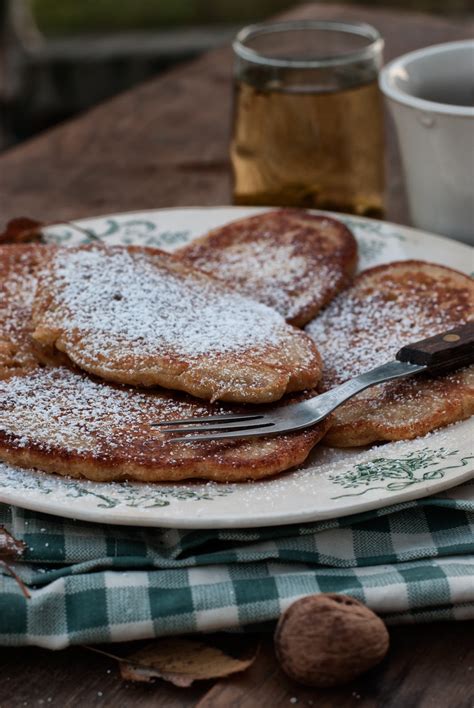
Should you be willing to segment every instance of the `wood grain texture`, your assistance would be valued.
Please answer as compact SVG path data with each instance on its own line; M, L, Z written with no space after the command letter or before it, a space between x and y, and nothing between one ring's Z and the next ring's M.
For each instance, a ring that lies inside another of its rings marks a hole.
M196 708L257 708L286 708L290 706L322 708L450 708L471 708L473 697L474 648L468 634L474 629L474 622L462 625L444 624L392 628L390 633L391 647L385 660L378 666L355 681L341 687L330 689L305 688L295 683L283 674L276 662L270 641L264 645L259 660L244 674L219 682L204 695ZM453 648L448 656L447 646Z
M95 214L160 207L229 204L231 199L228 153L231 105L231 52L226 48L212 52L188 65L184 65L103 104L80 117L50 131L0 156L0 230L8 219L23 215L45 220L71 219ZM358 681L343 688L320 691L298 687L282 674L274 659L270 641L266 641L257 662L247 673L213 684L199 684L188 689L178 689L159 681L153 686L123 684L114 661L79 648L55 653L33 648L20 649L0 648L0 708L30 706L94 707L99 706L185 708L199 704L199 708L317 706L321 708L367 707L402 708L471 708L473 701L474 667L473 622L392 628L392 645L386 661ZM366 21L376 26L386 38L385 60L422 46L470 37L474 34L474 21L451 20L384 9L311 4L286 14L298 18L340 18ZM388 124L388 219L408 222L400 169L392 127Z
M396 358L401 361L407 361L414 364L427 365L431 367L445 366L450 364L454 367L469 365L474 362L474 321L452 329L447 333L441 333L432 337L405 346L397 353Z
M460 623L442 623L390 628L391 645L388 656L379 666L352 683L333 689L315 689L302 687L284 676L275 660L270 639L265 640L255 664L245 672L216 682L199 682L187 689L179 689L159 680L151 685L124 683L120 678L116 661L81 648L75 648L59 652L36 649L0 649L0 708L47 706L66 708L119 708L131 706L135 708L272 708L306 707L330 708L472 708L474 696L474 646L472 641L474 622ZM108 651L124 655L133 649L122 646L106 646Z
M228 204L231 200L231 183L228 158L231 106L231 53L229 47L208 53L198 60L170 71L4 154L0 159L0 222L22 214L44 220L68 219L117 211L188 205L207 205ZM474 22L463 20L453 21L422 14L414 14L384 9L311 4L292 11L286 16L302 18L340 18L366 21L376 26L386 39L385 60L421 46L473 36ZM408 222L398 158L392 127L389 123L387 159L388 179L388 218L400 222Z
M82 648L74 648L56 652L35 648L11 649L0 648L0 708L35 708L41 706L45 708L89 708L109 706L115 708L134 706L141 708L187 708L195 705L209 687L208 683L197 684L186 689L179 689L163 681L153 685L125 683L121 680L117 662ZM123 646L116 647L106 646L106 650L124 656L127 652Z

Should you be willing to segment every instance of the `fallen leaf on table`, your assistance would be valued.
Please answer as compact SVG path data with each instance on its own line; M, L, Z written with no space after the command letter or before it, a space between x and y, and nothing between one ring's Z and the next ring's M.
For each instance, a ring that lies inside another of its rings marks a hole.
M23 595L28 599L31 597L29 592L22 580L6 561L18 560L22 557L26 548L26 544L22 541L15 539L4 527L0 527L0 562L17 583L22 591Z
M9 220L3 233L0 233L0 244L24 244L34 242L40 242L44 239L41 230L44 225L42 222L26 217L20 217Z
M26 544L22 541L15 539L4 527L0 527L0 560L19 560L22 556L26 548Z
M187 687L197 680L202 680L225 677L246 670L254 661L258 651L258 645L253 642L251 646L247 645L234 656L228 652L199 640L182 638L164 638L149 644L120 663L121 676L124 680L149 683L158 678L168 681L179 687Z

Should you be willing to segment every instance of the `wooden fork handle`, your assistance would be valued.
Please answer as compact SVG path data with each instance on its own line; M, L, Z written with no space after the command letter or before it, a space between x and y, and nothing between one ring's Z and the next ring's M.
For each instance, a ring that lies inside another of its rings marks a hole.
M474 321L473 321L448 331L403 347L396 355L396 359L403 362L427 366L432 369L456 368L474 363Z

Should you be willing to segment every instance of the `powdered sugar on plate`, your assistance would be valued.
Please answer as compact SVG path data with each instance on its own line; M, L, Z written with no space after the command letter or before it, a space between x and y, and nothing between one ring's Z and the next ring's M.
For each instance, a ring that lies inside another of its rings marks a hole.
M354 451L329 451L319 447L301 470L249 485L183 484L98 483L66 478L33 470L22 470L7 464L0 464L0 490L2 501L42 512L103 523L115 523L186 528L245 527L308 521L345 515L425 496L466 480L472 473L472 462L464 466L464 458L473 454L468 443L472 438L472 420L436 432L420 441L406 441L393 445L389 444L367 451L356 450L354 460L348 456ZM150 223L157 235L184 230L194 237L239 217L256 214L255 210L229 209L191 209L187 210L161 210L138 215L112 215L120 229L108 238L115 243L132 238L138 243L145 243L148 237L146 226ZM357 234L380 247L382 258L421 257L427 252L435 260L457 268L468 267L469 254L458 244L393 225L355 218L351 220ZM418 483L411 474L413 464L407 465L409 476L402 491L387 491L386 487L393 479L348 489L333 480L332 476L353 472L351 465L385 456L403 461L415 446L422 445L434 453L441 447L454 454L436 467L446 468L439 478L432 476L432 466L415 473L414 477L426 480ZM59 421L53 439L46 423L44 392L31 392L40 385L37 378L31 385L29 397L23 386L21 396L32 422L40 429L44 447L61 435ZM70 388L68 409L61 407L58 384L52 380L50 402L63 416L69 409L73 415L77 392ZM102 218L84 223L100 235L110 230L110 219ZM103 398L111 418L104 417L104 427L111 434L108 422L116 419L109 406L117 399L114 394L112 403ZM71 445L84 444L79 421L74 433L79 437ZM79 400L83 403L94 390L85 385ZM392 247L394 232L403 235L395 251ZM15 420L5 412L0 428ZM11 404L20 389L10 384ZM462 498L462 488L453 489L453 498ZM340 339L339 344L349 350L352 345ZM127 391L126 389L104 386L105 390ZM82 421L91 414L82 408ZM91 429L100 422L92 416ZM96 402L97 412L105 412ZM126 416L127 426L132 421Z

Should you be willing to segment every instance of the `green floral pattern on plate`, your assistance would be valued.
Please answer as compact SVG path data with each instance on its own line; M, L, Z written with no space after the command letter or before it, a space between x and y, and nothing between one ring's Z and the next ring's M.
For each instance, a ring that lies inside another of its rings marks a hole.
M359 496L375 489L383 489L389 492L394 492L402 490L409 486L435 479L442 479L448 470L465 467L470 461L474 460L474 456L459 457L459 450L449 450L443 447L434 450L427 447L420 450L412 451L399 458L392 458L378 457L366 462L354 465L351 470L329 475L329 479L335 484L339 485L346 489L365 487L362 491L356 493L341 495L331 498L336 499L345 496ZM375 483L386 482L385 486L375 486ZM440 468L440 463L448 462Z
M91 236L88 236L82 228L76 230L73 223L63 226L59 225L48 232L49 240L63 245L72 242L83 243L95 240L107 240L112 237L125 245L137 244L174 250L188 243L192 238L190 230L161 230L159 223L146 219L140 219L136 218L119 220L112 218L104 218L100 228L87 228ZM388 232L386 226L382 223L367 221L362 221L341 215L340 219L355 231L358 243L360 256L366 265L377 260L387 248L389 239L392 238L400 242L406 240L404 234L392 229Z
M302 510L308 519L329 518L424 496L474 478L474 460L466 440L472 430L462 423L449 430L423 441L407 441L394 449L390 444L353 457L345 456L325 467L304 465L301 470L251 485L190 482L178 484L99 483L60 477L30 470L21 470L0 464L0 494L4 501L52 513L113 523L128 523L209 528L232 526L254 526L301 520ZM71 245L99 239L114 244L132 244L157 247L174 251L208 230L235 219L257 213L257 210L221 208L211 209L161 210L113 215L54 226L47 229L47 239L52 242ZM466 258L455 243L448 249L438 239L391 224L351 216L335 215L353 229L358 242L361 268L392 260L424 257L429 250L429 258L464 270Z
M97 240L106 240L112 237L119 237L120 244L127 245L138 244L145 246L164 248L176 248L189 242L190 238L190 230L173 231L169 230L161 231L157 223L149 220L141 219L119 220L108 218L103 220L103 229L75 228L73 223L64 227L55 227L54 230L48 231L48 240L62 245L66 245L73 241L77 243L85 243Z
M76 499L88 497L96 501L96 505L100 508L112 509L120 505L133 508L152 508L169 506L172 501L212 501L216 498L226 496L232 492L232 488L214 483L195 485L188 483L184 486L174 485L151 485L136 483L111 483L103 484L74 479L31 470L22 470L0 464L0 487L9 488L16 486L24 490L30 490L45 496L58 494L69 499Z
M30 490L43 495L55 495L60 491L61 496L70 499L91 498L99 508L110 509L120 506L145 509L169 506L172 502L193 501L211 501L240 491L239 484L195 483L160 485L152 485L136 483L109 483L103 484L61 477L31 470L22 470L0 464L0 487ZM379 457L347 467L343 462L344 470L327 476L331 483L344 489L364 488L360 491L332 496L334 500L350 496L360 496L372 491L381 489L387 492L397 492L409 486L437 479L443 479L448 471L464 467L474 460L474 456L464 456L457 450L450 450L444 447L433 449L426 447L396 458Z

